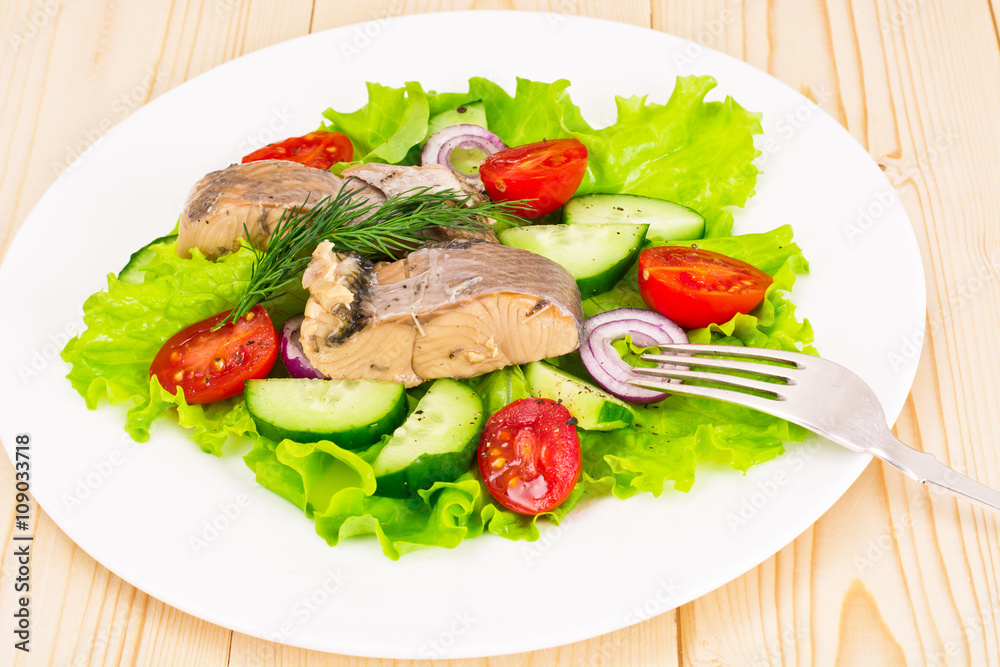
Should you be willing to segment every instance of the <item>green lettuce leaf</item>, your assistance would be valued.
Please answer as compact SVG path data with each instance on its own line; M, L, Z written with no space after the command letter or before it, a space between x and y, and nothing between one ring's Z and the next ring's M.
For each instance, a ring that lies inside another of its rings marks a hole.
M63 350L62 359L73 366L67 377L86 400L88 408L95 409L104 398L113 405L128 404L125 429L135 441L147 442L151 423L174 407L180 425L193 428L192 438L206 451L219 455L228 436L245 434L252 424L240 398L204 406L186 404L181 391L176 396L165 391L149 373L150 364L164 342L184 327L233 308L245 290L253 262L253 253L246 247L212 262L195 252L191 260L177 257L175 243L153 246L149 263L143 267L146 279L140 285L119 281L113 274L108 276L108 288L89 297L84 305L85 331L70 341ZM300 290L266 305L275 325L280 327L289 315L301 311L305 299Z
M587 483L610 487L613 493L622 499L642 490L659 496L669 481L676 490L688 491L693 483L697 466L710 461L720 463L744 472L752 465L773 459L784 451L784 442L802 441L807 433L804 429L777 418L742 407L716 401L673 395L659 403L638 407L632 428L606 432L579 431Z
M661 350L656 346L640 346L634 343L631 334L626 334L624 339L613 341L611 345L618 353L620 357L630 365L636 367L655 367L656 363L642 359L642 355L647 354L657 354Z
M507 405L517 400L530 397L527 382L520 366L511 366L471 379L469 384L482 398L486 414L491 415Z
M329 108L322 114L330 122L323 125L324 130L342 132L350 138L354 147L356 162L380 162L392 164L416 164L414 149L426 138L427 124L430 112L426 95L419 83L409 82L402 88L392 88L373 83L368 84L369 102L353 113L341 113Z
M136 441L148 441L150 423L165 412L169 406L183 404L183 397L175 397L162 390L149 376L150 364L164 342L184 327L234 307L247 284L253 255L247 248L225 256L217 262L209 261L196 252L191 260L176 256L175 244L156 246L146 270L146 281L141 284L126 283L109 274L107 290L92 295L84 304L85 331L70 341L62 352L62 359L73 366L67 378L86 400L88 408L95 409L103 398L114 404L128 404L125 429ZM214 439L206 435L223 429L222 422L231 423L225 409L214 407L208 412L203 407L183 405L186 422L202 425L195 438L205 449L216 450Z
M287 440L277 443L252 432L255 445L244 458L260 484L295 504L315 522L316 532L332 546L349 537L372 535L377 538L385 556L395 559L415 549L430 546L453 548L465 539L478 536L485 531L510 539L538 540L537 520L547 519L557 523L583 495L583 485L578 485L568 500L552 512L530 517L505 510L494 501L477 475L467 473L453 482L438 482L415 499L388 498L375 495L376 481L370 462L374 457L372 451L357 453L342 449L332 442L302 443Z
M567 79L544 83L518 78L513 96L493 82L477 77L470 79L468 93L425 93L416 82L394 89L369 83L369 103L350 115L329 109L323 114L332 123L325 128L343 132L352 139L361 162L373 161L412 164L426 133L429 116L473 100L483 101L489 129L511 146L558 138L575 137L589 149L588 169L577 193L629 193L674 201L694 209L706 217L706 236L728 236L732 226L730 207L742 207L753 192L758 170L752 161L759 154L752 137L762 132L759 114L747 111L728 96L724 101L706 102L704 98L716 85L714 78L706 76L678 77L667 104L646 103L646 97L616 98L617 119L610 127L594 129L571 99Z
M673 395L659 403L636 407L636 417L632 428L606 432L580 432L585 476L589 484L610 488L615 495L623 498L642 490L658 495L670 481L676 490L689 490L698 464L712 460L745 472L752 465L772 459L784 452L783 442L800 442L808 431L780 419L739 406L703 399ZM787 297L797 275L809 269L799 247L792 242L791 228L785 225L769 232L681 243L719 252L746 261L774 276L763 302L749 314L738 314L729 322L687 332L691 343L749 346L814 353L812 328L807 321L798 321L794 305ZM583 302L587 316L615 307L614 302L633 302L638 295L635 279L625 279L616 288L616 299L601 295ZM633 350L619 345L615 348L630 354Z
M716 86L715 79L705 76L679 77L666 105L648 104L645 97L616 98L618 119L611 126L598 130L590 128L577 107L565 99L563 104L567 111L563 124L589 149L588 172L577 194L618 192L645 196L677 202L698 211L706 218L706 236L725 236L731 233L732 217L728 207L742 207L753 192L758 170L751 160L761 153L753 146L753 137L761 133L760 114L748 112L728 96L723 102L704 102L705 95Z
M470 80L470 94L484 103L488 128L511 147L551 139L569 137L570 133L563 123L566 108L564 104L570 98L564 93L571 83L564 79L548 84L518 78L514 95L510 96L498 85L485 79L476 77Z
M466 93L452 92L439 93L435 91L428 91L427 96L429 111L429 115L431 118L446 111L454 110L460 106L467 105L479 101L471 91Z

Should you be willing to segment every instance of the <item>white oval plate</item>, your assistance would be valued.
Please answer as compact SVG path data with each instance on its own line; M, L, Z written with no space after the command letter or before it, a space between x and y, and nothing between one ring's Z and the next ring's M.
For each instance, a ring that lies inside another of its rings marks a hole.
M69 368L56 356L68 334L80 329L81 305L134 250L170 228L192 183L205 174L276 138L314 130L326 106L350 111L366 102L365 81L394 85L416 79L432 90L463 90L469 76L483 75L512 90L515 75L546 81L569 78L573 97L594 125L613 122L613 95L649 94L651 101L666 102L677 74L711 74L720 82L714 100L729 94L746 107L764 112L763 173L748 208L736 213L738 234L791 223L813 271L795 287L795 299L814 326L823 355L851 367L872 385L894 421L914 378L925 308L922 271L915 238L902 206L876 164L845 130L801 95L742 62L665 34L609 22L537 13L474 12L428 14L335 29L257 51L195 78L150 103L107 134L46 193L23 226L0 271L0 309L7 324L0 332L0 434L10 454L17 433L30 433L33 494L60 528L98 561L134 586L188 613L248 634L311 649L378 657L413 658L486 656L560 645L621 628L677 606L722 585L769 557L819 518L853 482L870 459L819 441L793 446L788 454L743 476L736 471L700 469L693 491L590 503L532 545L484 535L453 550L429 549L390 562L373 539L350 540L330 549L296 508L257 486L239 455L207 457L172 423L157 423L150 443L137 446L122 434L123 409L104 407L91 413L64 377Z

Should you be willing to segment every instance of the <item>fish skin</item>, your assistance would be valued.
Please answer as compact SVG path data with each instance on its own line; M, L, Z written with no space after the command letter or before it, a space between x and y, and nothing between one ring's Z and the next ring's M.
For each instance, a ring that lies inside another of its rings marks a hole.
M301 331L301 344L311 363L328 377L342 379L369 379L399 382L410 388L426 380L442 377L464 378L473 377L511 365L562 355L577 349L581 339L583 317L579 291L574 280L560 265L530 252L475 240L462 240L426 246L399 261L377 265L368 286L367 321L343 342L330 342L330 334L341 321L328 314L355 297L344 293L332 301L325 286L315 281L303 281L311 293ZM328 241L313 252L313 263L325 266L311 273L328 275L339 260Z
M473 203L478 203L488 199L467 178L442 165L405 166L376 163L367 163L346 169L342 173L343 177L356 179L368 184L388 198L396 197L416 188L428 188L432 192L454 190L470 196ZM445 241L467 238L498 242L495 232L491 229L477 230L441 227L430 231L425 235L432 240ZM488 225L493 226L495 221L487 218Z
M308 210L325 198L337 196L342 187L355 190L354 197L364 199L364 203L379 207L390 197L397 196L415 187L430 187L436 191L453 189L482 198L464 178L439 165L420 167L401 167L377 164L360 165L344 171L342 179L325 170L283 160L264 160L234 165L209 173L195 184L184 205L178 233L177 255L190 258L190 251L196 248L211 260L236 249L247 231L254 246L263 249L283 213L290 208ZM449 240L455 238L479 238L496 242L493 230L471 230L439 228L425 233L430 240ZM412 247L394 249L408 252Z
M265 247L274 226L287 209L303 207L306 211L326 197L336 197L344 181L329 172L288 161L264 160L230 166L206 175L195 184L184 206L178 232L177 255L189 258L191 249L197 248L211 260L236 249L239 240L245 238L244 225L249 232L251 241L258 247Z
M377 163L367 163L348 168L342 172L342 177L354 177L378 189L387 197L395 197L415 188L429 187L433 192L447 190L456 190L481 199L485 198L472 185L469 180L444 166L435 164L419 166L392 165Z

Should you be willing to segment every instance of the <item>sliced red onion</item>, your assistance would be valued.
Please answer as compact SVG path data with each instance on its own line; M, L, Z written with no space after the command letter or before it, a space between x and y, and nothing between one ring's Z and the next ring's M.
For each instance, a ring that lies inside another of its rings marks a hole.
M482 151L488 156L507 148L506 144L495 134L480 126L469 124L464 124L446 127L432 135L425 144L422 150L420 160L421 165L434 164L443 165L454 171L460 173L481 188L482 184L478 174L469 175L459 171L452 163L450 159L451 153L458 148L469 150L477 149Z
M281 331L279 349L283 364L291 377L296 378L329 379L314 367L304 353L300 340L300 329L305 315L297 315L287 320Z
M668 318L654 311L632 308L623 308L605 312L590 318L584 322L584 341L579 350L585 367L596 382L606 391L630 403L645 404L656 402L666 398L669 394L648 389L629 384L627 380L645 380L649 378L635 372L634 368L625 362L611 344L629 334L636 345L646 347L670 344L685 344L689 341L683 329Z

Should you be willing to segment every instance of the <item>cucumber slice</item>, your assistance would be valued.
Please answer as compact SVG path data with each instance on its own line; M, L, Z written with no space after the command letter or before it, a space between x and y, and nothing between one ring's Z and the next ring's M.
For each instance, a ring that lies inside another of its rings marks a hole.
M439 113L429 119L427 133L428 137L442 129L452 126L466 124L476 125L486 128L487 122L484 103L478 101Z
M328 440L345 449L354 449L371 445L403 423L407 408L406 395L402 384L365 380L324 380L293 378L271 378L246 381L245 397L247 409L256 423L258 432L276 442L286 438L300 442L314 442Z
M470 469L484 420L483 403L477 393L467 386L451 379L438 379L418 403L415 410L395 432L375 459L373 467L377 482L377 494L392 497L416 497L419 490L428 488L438 481L452 481Z
M635 416L633 410L624 402L593 385L571 375L545 362L537 361L526 364L525 375L531 395L537 398L547 398L561 402L577 421L580 428L587 430L607 431L623 428L631 424Z
M140 284L144 282L145 278L145 273L140 269L150 262L155 253L154 246L171 244L177 240L177 234L171 234L156 239L132 254L128 262L118 274L118 278L120 281L132 284Z
M705 228L705 219L694 210L673 202L632 195L594 194L572 198L564 207L563 221L568 224L648 223L647 238L656 244L677 240L703 239Z
M583 299L606 291L612 288L634 262L645 239L648 224L589 224L585 225L534 225L504 230L497 233L502 244L530 251L550 259L563 266L576 280Z

